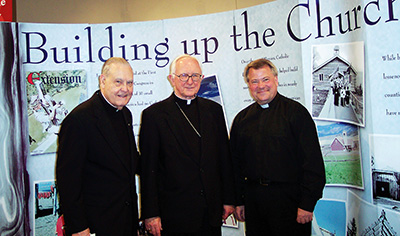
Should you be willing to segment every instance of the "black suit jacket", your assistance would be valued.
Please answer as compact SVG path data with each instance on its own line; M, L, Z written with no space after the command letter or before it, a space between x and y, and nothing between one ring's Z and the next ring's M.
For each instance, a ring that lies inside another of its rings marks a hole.
M76 107L63 121L59 135L59 144L57 154L56 174L61 208L64 214L67 233L73 233L81 231L89 227L92 233L95 232L97 236L102 235L124 235L128 232L136 230L138 218L137 213L137 200L135 182L135 174L138 164L139 155L137 151L132 128L132 116L129 110L125 107L119 112L123 112L128 130L131 156L124 155L106 112L104 101L101 94L98 90L90 99Z
M207 99L198 98L198 104L201 141L201 154L200 159L194 159L188 144L190 141L184 131L183 126L189 124L175 103L173 94L169 98L153 105L143 111L141 127L139 138L139 145L142 158L141 191L142 201L142 218L146 219L151 217L160 216L163 229L175 232L190 232L199 230L203 219L204 207L208 209L207 217L212 226L221 226L223 205L234 205L234 192L232 167L228 141L227 130L222 110L220 105Z

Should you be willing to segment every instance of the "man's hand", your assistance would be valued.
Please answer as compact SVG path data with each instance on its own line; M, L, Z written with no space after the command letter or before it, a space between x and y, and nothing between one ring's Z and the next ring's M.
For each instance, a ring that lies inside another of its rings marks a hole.
M297 217L296 221L301 224L304 224L312 221L313 217L313 212L311 212L298 208Z
M226 220L229 216L230 215L233 213L234 213L235 209L235 207L231 205L223 205L223 209L222 220Z
M72 234L72 236L90 236L90 229L88 228L80 232Z
M240 206L236 206L236 208L234 214L237 220L240 221L244 222L245 220L245 209L244 205Z
M145 224L146 230L150 233L155 236L161 236L162 225L161 224L161 218L159 217L153 217L151 218L145 219Z

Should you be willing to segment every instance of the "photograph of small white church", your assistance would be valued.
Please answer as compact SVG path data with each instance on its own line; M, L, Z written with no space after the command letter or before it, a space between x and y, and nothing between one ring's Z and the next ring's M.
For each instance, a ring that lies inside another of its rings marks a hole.
M326 45L317 45L313 46L312 91L312 116L317 119L338 121L352 123L360 126L364 126L364 111L364 54L362 41L357 43Z

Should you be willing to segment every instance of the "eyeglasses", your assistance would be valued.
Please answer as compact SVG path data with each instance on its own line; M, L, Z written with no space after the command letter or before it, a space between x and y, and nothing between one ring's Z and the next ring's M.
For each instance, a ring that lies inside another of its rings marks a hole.
M185 73L178 75L174 73L174 75L178 77L180 81L185 82L186 82L190 79L188 78L192 78L193 82L197 82L203 78L203 75L202 74L194 73L191 75Z

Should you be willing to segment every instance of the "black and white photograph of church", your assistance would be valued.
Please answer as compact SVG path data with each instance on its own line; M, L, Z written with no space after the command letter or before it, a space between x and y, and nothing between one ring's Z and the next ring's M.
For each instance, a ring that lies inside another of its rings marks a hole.
M347 203L347 215L346 236L399 236L400 228L400 217L399 212L395 211L391 209L383 208L379 205L365 201L358 196L352 191L348 190Z
M382 210L380 215L377 220L372 223L371 225L364 229L362 233L360 234L363 236L396 236L397 234L391 225L388 219L387 219L385 210Z
M356 43L320 45L313 45L312 92L312 116L317 119L346 122L361 126L365 125L364 104L364 47L362 42L356 42Z
M400 212L400 160L399 156L400 150L400 135L370 135L369 139L371 166L371 176L373 191L373 198L374 204L377 204L385 208Z

